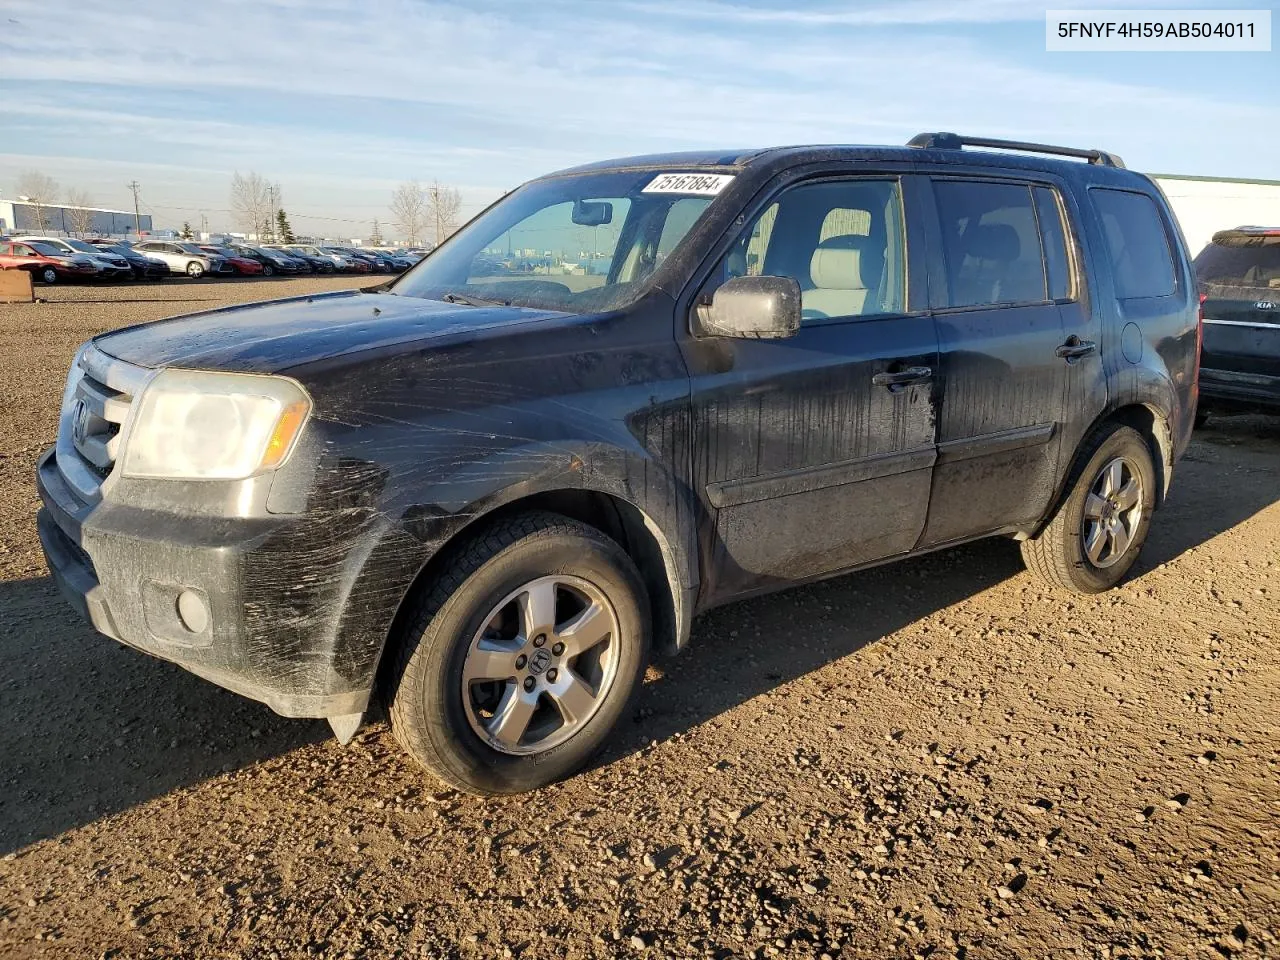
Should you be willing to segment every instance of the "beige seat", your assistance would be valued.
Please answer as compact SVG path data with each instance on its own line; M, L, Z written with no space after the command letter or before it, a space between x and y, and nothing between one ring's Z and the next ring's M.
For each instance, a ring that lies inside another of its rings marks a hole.
M841 235L822 242L815 251L810 261L810 276L813 287L802 291L802 316L807 319L863 315L881 312L879 289L884 263L884 243L865 236Z

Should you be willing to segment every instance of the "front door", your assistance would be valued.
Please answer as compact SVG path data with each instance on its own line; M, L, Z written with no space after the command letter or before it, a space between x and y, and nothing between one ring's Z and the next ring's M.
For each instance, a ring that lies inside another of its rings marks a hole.
M1078 425L1092 416L1081 396L1071 413L1072 392L1103 378L1096 324L1083 301L1071 266L1074 246L1064 226L1062 198L1054 185L984 178L932 178L934 250L931 288L940 346L938 450L928 521L921 547L935 546L981 534L1030 527L1046 513L1057 486L1065 436L1068 458L1078 438Z
M780 191L745 227L703 290L703 296L728 277L746 274L786 276L796 279L802 289L803 323L795 337L772 341L690 336L683 343L691 378L696 437L693 477L710 519L704 532L704 602L827 574L912 550L923 528L935 453L932 378L938 355L933 321L924 310L924 283L908 284L908 237L916 231L916 217L905 214L903 177L865 177L803 182Z

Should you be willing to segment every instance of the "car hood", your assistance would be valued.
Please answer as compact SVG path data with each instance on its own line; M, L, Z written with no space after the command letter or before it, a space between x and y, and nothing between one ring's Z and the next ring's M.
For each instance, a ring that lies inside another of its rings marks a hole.
M340 291L332 293L236 306L121 328L95 337L94 344L112 357L146 367L168 366L264 373L280 372L341 355L470 334L491 328L534 322L566 314L518 307L478 307L386 294Z

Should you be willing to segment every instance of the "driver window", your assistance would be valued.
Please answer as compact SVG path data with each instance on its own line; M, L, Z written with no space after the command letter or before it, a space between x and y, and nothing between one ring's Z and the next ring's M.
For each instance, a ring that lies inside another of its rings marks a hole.
M591 226L574 222L575 202L569 201L547 206L514 225L474 257L468 270L467 284L487 284L544 279L563 285L574 293L603 286L609 275L622 228L626 221L630 203L626 197L598 201L612 206L609 222Z
M767 275L793 277L802 289L802 319L809 320L901 313L905 304L905 250L900 187L895 180L859 180L810 183L790 188L757 217L726 256L724 277Z

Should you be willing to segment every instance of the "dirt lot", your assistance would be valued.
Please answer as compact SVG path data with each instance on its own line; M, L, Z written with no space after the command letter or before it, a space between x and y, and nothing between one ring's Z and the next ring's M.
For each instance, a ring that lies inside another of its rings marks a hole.
M61 383L74 347L97 331L182 310L358 283L342 279L53 289L46 304L0 307L0 663L0 956L131 957L473 957L704 956L1127 957L1280 956L1280 504L1280 419L1223 418L1197 437L1132 581L1093 600L1052 594L1028 578L1011 543L990 542L722 609L699 620L689 654L653 668L639 712L592 771L533 796L488 802L444 792L403 760L380 720L342 749L321 722L292 721L96 635L75 618L50 584L35 540L32 474L37 453L53 440Z

